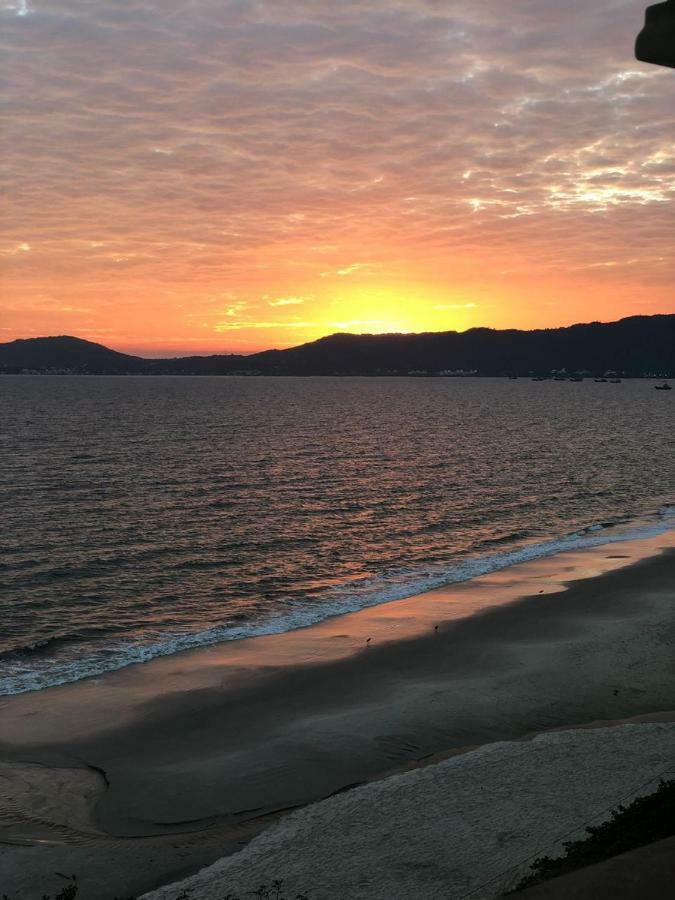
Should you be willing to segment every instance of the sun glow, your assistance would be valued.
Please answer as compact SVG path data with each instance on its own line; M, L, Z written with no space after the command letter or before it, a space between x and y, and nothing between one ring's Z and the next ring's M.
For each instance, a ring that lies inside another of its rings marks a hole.
M8 82L8 176L15 182L3 209L0 343L21 337L73 334L123 350L153 356L256 351L293 346L339 331L376 333L463 330L479 326L528 329L673 311L673 139L668 73L632 61L624 20L590 5L573 54L560 55L559 37L569 26L568 11L553 1L513 4L505 33L499 3L440 3L400 0L391 16L385 3L216 3L192 0L185 15L167 16L160 0L46 3L35 0L0 0Z
M398 275L390 279L397 285L386 284L386 272L380 272L382 283L374 285L370 276L364 274L358 282L353 275L348 285L337 268L331 282L321 282L313 287L311 293L294 297L263 297L238 300L231 298L218 310L218 319L210 326L213 333L227 336L228 344L239 349L259 349L251 345L251 341L263 346L285 347L316 339L332 333L377 334L456 330L461 331L480 323L482 304L469 292L449 292L444 285L419 287L419 279L401 279ZM344 266L356 274L359 266Z
M326 325L329 330L356 333L407 333L425 331L464 330L475 323L478 304L460 299L456 301L438 297L434 291L421 290L412 286L393 290L388 287L355 287L348 292L342 291L331 300L326 310Z

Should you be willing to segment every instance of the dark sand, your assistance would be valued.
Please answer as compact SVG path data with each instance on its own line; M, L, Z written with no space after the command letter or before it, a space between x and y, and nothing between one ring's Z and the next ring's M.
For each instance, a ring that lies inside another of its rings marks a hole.
M260 884L283 878L288 897L303 893L316 900L495 900L516 884L535 857L560 854L563 841L582 836L585 826L601 824L612 807L654 790L660 777L674 772L675 724L660 723L545 732L528 741L496 742L401 775L378 780L292 812L240 850L182 882L152 892L143 900L175 900L187 888L191 900L222 900L226 895L248 898ZM642 871L642 880L649 881L652 873Z
M282 812L370 780L470 747L557 728L658 713L675 707L675 671L673 666L675 534L566 553L413 598L345 616L294 633L249 640L165 658L85 682L5 699L0 704L0 777L4 782L0 819L0 890L31 900L59 884L43 882L44 872L77 871L99 887L80 896L104 900L167 882L241 846Z

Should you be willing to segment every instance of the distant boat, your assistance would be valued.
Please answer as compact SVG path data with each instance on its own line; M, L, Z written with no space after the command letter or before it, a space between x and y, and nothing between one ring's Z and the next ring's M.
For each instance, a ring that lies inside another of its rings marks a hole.
M607 383L607 379L605 378L596 378L593 380L597 383Z
M610 383L616 384L621 383L622 380L620 379L612 379L611 378Z
M672 390L672 388L670 384L664 382L662 385L655 385L655 389L658 390L662 390L666 391Z

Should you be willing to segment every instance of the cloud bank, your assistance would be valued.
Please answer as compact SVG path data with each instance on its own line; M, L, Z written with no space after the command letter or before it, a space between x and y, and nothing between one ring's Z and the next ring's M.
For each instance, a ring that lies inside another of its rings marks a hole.
M65 330L129 343L133 337L167 346L221 346L225 329L230 346L287 344L351 321L401 322L418 310L420 326L550 324L579 318L581 293L588 318L673 309L674 114L672 73L633 61L632 44L645 12L642 1L518 0L511 4L441 0L105 0L0 1L4 66L8 80L3 137L8 179L1 251L4 277L0 338ZM236 320L225 313L240 303Z

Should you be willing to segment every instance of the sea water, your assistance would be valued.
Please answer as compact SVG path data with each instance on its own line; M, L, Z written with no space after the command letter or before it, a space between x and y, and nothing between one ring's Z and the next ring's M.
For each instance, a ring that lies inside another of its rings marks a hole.
M560 550L652 534L675 526L674 414L670 395L642 379L614 384L467 378L253 378L5 376L0 381L0 694L16 693L83 678L186 648L301 627L333 615L400 598Z

